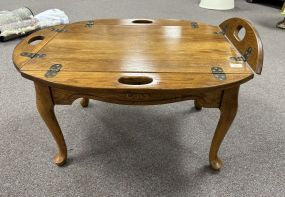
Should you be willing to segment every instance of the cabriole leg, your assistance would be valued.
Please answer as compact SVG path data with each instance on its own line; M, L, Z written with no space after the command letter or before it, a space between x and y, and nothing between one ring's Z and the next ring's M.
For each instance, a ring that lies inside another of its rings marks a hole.
M194 102L195 108L197 110L201 110L202 109L202 105L200 101L196 99Z
M238 93L239 87L229 89L225 90L224 91L220 108L220 113L221 111L220 117L212 142L209 155L209 161L211 166L214 170L218 170L220 169L222 165L222 161L219 159L218 154L219 148L223 140L233 121L237 112L238 104Z
M82 98L81 103L80 101L81 106L85 108L86 107L88 107L89 101L89 99L87 98Z
M61 166L66 163L67 155L67 150L64 138L54 112L54 105L50 91L49 87L39 84L35 83L36 95L36 102L38 111L44 121L48 127L54 138L57 144L58 148L58 153L54 156L53 160L56 165Z

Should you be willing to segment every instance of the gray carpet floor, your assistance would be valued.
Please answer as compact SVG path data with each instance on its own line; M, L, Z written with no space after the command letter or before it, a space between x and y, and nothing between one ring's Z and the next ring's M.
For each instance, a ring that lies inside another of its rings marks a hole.
M219 111L214 109L204 109L197 113L193 108L193 100L172 104L153 106L124 106L94 101L84 110L77 101L71 106L56 106L56 113L67 142L69 153L69 160L65 167L59 168L52 163L51 159L56 150L55 144L47 128L36 111L33 83L21 77L12 64L11 53L20 39L0 44L0 196L148 196L267 196L285 196L285 101L284 97L285 87L285 62L284 55L285 31L274 28L276 23L282 19L278 9L258 4L249 4L242 0L236 0L236 9L228 11L216 11L198 8L198 0L146 0L142 1L126 0L84 0L78 1L50 0L46 1L26 0L0 0L0 9L13 9L28 5L36 14L52 7L64 10L70 18L71 22L97 18L167 18L190 19L217 25L225 19L236 16L245 18L253 22L259 32L264 45L265 57L263 73L241 87L239 111L235 120L221 147L220 154L225 163L224 168L217 174L208 168L208 153L210 144L219 116Z

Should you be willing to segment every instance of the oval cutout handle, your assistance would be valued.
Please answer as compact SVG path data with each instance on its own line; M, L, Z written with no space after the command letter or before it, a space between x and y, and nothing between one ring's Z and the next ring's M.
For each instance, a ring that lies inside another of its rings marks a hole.
M246 33L247 33L244 27L240 25L238 25L234 31L234 35L237 40L238 41L240 42L244 40Z
M132 23L139 24L150 24L154 22L152 20L144 19L136 19L138 20L133 20Z
M32 37L32 38L28 40L28 44L31 45L35 45L39 44L43 39L44 41L44 36L34 36L36 37Z
M122 76L124 77L120 77L118 80L119 83L127 85L144 85L149 84L153 82L153 79L149 77L141 76Z

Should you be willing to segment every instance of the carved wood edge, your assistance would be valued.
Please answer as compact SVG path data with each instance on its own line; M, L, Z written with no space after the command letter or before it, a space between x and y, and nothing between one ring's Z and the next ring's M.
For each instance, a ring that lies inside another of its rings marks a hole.
M197 93L189 92L181 92L177 91L161 93L162 92L144 93L138 93L123 91L118 92L112 91L103 91L83 92L77 91L67 90L56 88L51 88L51 92L53 99L55 105L71 105L76 99L81 98L92 99L110 103L120 104L127 105L151 105L164 104L182 101L189 100L199 100L199 104L200 102L203 107L215 108L219 108L222 95L222 90L201 92Z
M261 74L262 70L264 53L263 55L263 45L261 41L260 37L257 31L253 25L248 21L244 19L240 18L231 18L221 23L219 26L225 36L233 45L239 52L255 73L260 74ZM243 39L240 39L238 35L239 31L243 28L245 29L245 35Z

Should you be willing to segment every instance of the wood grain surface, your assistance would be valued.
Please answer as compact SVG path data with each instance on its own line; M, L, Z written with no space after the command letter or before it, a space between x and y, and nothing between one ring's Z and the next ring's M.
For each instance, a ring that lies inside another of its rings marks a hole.
M14 63L24 77L59 87L65 86L95 89L102 88L108 88L149 89L190 89L218 87L222 86L226 87L232 84L245 82L253 77L250 67L244 62L233 62L231 58L240 55L239 50L234 47L225 36L216 33L220 31L220 27L184 20L165 20L133 19L124 20L108 19L85 21L63 26L49 28L36 32L25 39L16 47L13 56ZM146 75L152 78L153 83L137 85L119 84L118 80L119 76L137 76L137 77ZM62 68L56 76L51 78L45 77L45 73L53 64L61 64ZM227 77L224 81L218 80L213 76L211 68L217 66L222 68ZM47 55L42 58L30 58L21 56L21 52L34 52ZM43 41L36 45L29 45L30 40L38 36L44 36Z

